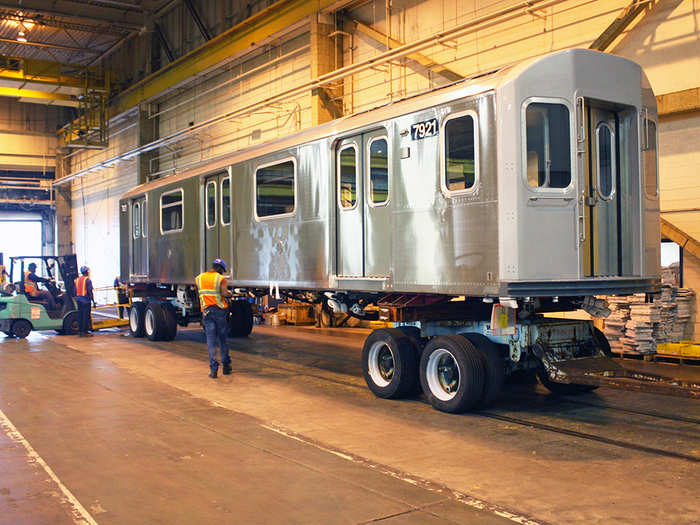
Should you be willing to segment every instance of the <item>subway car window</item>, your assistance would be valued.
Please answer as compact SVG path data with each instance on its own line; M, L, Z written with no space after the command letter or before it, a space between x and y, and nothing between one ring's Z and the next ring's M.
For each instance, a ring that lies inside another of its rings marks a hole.
M141 205L141 233L142 237L146 238L148 233L148 229L147 206L147 201L144 200Z
M133 213L133 239L140 237L140 229L141 219L140 204L135 202L132 209Z
M208 228L213 228L216 224L216 189L217 185L215 181L209 181L206 185L206 224Z
M567 188L571 182L571 167L570 118L568 108L562 104L550 103L532 103L527 106L526 113L526 164L528 184L533 187L546 188Z
M649 119L645 119L644 131L645 135L644 162L644 169L645 191L648 196L656 197L658 193L657 162L657 131L655 121Z
M355 206L357 198L357 152L355 146L348 146L340 150L338 162L339 177L340 179L338 187L340 205L344 208L351 208Z
M475 124L474 119L470 114L448 120L445 125L445 186L448 191L457 191L470 189L475 186L476 178L475 137Z
M221 220L223 225L228 225L231 221L231 199L230 180L227 178L222 180L221 185Z
M256 211L258 217L267 217L293 213L295 209L295 165L293 161L289 160L281 163L260 168L256 172Z
M183 229L183 194L182 190L176 190L176 191L163 194L160 201L161 209L161 229L163 232L176 231Z
M388 169L388 141L384 138L371 140L369 147L370 177L370 199L373 204L381 204L387 202L389 196L388 182L389 184Z
M597 154L598 190L602 199L609 199L613 197L615 180L614 136L610 127L607 123L603 123L598 126L596 132L598 145L597 146Z

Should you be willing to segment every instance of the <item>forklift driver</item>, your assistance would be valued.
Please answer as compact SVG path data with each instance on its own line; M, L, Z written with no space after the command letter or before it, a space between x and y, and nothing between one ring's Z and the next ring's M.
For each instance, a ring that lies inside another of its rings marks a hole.
M24 283L25 293L32 298L36 298L47 302L46 310L56 310L56 304L53 295L47 290L40 290L38 287L38 283L47 283L52 282L52 279L48 279L37 276L35 272L37 267L35 263L30 263L24 277Z

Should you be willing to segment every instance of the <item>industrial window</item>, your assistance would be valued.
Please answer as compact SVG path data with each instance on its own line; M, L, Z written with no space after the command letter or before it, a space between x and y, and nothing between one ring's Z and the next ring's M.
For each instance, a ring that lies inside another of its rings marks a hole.
M295 210L295 163L292 159L261 167L256 170L256 213L258 218L292 214Z
M568 108L564 104L535 102L528 105L526 109L526 168L528 184L533 187L546 188L567 188L571 182L571 152L570 129L570 116Z
M160 203L161 213L161 232L170 232L181 231L183 228L183 190L179 189L161 195Z
M597 163L598 191L602 199L609 200L612 198L615 192L615 181L616 175L615 160L614 133L611 128L607 123L602 123L596 128L597 151Z
M457 192L463 190L469 190L475 186L477 174L476 139L475 118L471 115L465 115L448 119L444 127L445 161L444 184L447 192Z
M209 229L216 225L216 205L217 197L216 193L217 185L216 181L209 181L206 185L206 225Z
M223 225L229 225L231 222L231 193L230 180L226 178L221 181L221 221Z
M140 203L137 202L133 204L132 212L133 212L132 226L133 228L133 238L136 239L140 237L141 233L141 210Z
M147 205L147 200L144 200L141 204L141 233L142 237L146 238L148 233L148 228Z
M645 118L643 131L644 135L644 169L645 191L648 196L652 197L656 197L658 193L657 162L657 131L655 121Z
M388 201L389 195L388 152L388 143L386 138L373 138L369 144L369 193L371 204L383 204Z
M338 156L338 171L339 175L338 192L338 198L341 207L345 209L354 208L357 201L357 178L358 174L357 151L355 145L349 145L341 149Z

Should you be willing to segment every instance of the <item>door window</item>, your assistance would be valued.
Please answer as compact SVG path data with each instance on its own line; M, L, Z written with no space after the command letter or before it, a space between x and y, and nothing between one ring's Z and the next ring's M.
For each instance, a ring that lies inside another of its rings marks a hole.
M596 130L597 152L597 161L598 191L601 198L605 200L611 200L615 192L616 167L615 164L615 142L614 133L609 124L604 122L599 124Z
M571 158L570 117L569 110L564 104L535 102L527 105L525 113L525 126L526 142L525 157L527 182L532 188L567 188L571 183Z
M644 171L645 191L648 196L655 197L658 195L657 153L657 135L656 122L645 117L644 122Z
M388 143L387 139L383 137L370 139L369 148L369 190L370 202L375 205L385 204L389 199L388 148Z
M142 237L146 238L148 233L147 202L145 199L141 204L141 233Z
M231 222L231 194L230 181L227 177L221 181L221 221L223 225L229 225Z
M358 174L357 149L355 145L349 145L341 149L338 156L338 171L339 175L338 190L338 198L341 208L346 209L351 209L355 207L357 200L357 180Z
M444 189L448 192L455 192L471 190L475 185L477 177L475 118L471 115L464 115L451 118L447 120L444 127L445 142Z
M206 226L209 228L213 228L216 224L216 208L217 194L216 196L217 183L214 181L209 181L206 185Z
M133 238L136 239L140 237L141 233L141 211L140 203L137 202L133 204L133 217L132 221L133 231Z

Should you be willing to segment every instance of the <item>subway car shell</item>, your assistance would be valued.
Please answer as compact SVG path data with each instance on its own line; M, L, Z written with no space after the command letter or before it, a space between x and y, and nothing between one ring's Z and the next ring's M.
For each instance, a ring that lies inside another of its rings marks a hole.
M658 199L655 97L641 68L629 60L589 50L573 49L531 59L492 73L310 129L288 137L209 160L205 164L135 187L120 199L121 277L124 282L187 285L218 256L230 263L230 280L235 287L418 293L499 297L571 296L648 291L659 281L659 203ZM279 205L277 191L288 205Z

